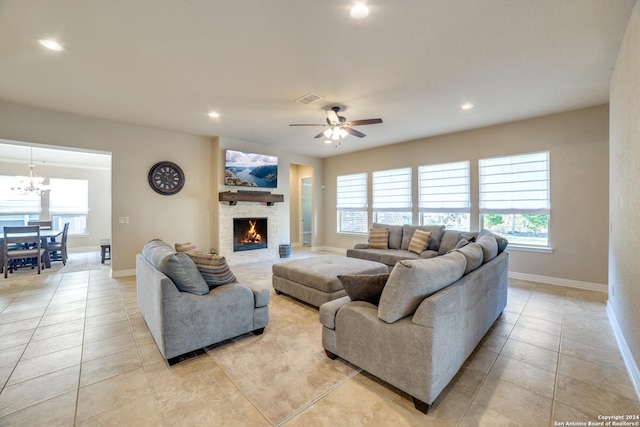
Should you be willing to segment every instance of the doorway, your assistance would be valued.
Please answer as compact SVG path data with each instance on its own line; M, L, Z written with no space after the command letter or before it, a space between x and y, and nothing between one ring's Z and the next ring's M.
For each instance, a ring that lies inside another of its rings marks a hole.
M301 197L302 219L302 226L303 246L311 247L312 243L312 230L313 232L312 223L312 186L311 177L301 178Z

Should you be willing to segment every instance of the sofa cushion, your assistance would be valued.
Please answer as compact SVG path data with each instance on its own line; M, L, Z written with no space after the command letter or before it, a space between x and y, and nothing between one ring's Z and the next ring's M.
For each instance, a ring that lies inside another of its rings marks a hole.
M447 253L458 246L459 242L464 239L467 243L475 241L475 238L478 233L476 232L468 232L453 230L445 230L440 243L440 246L438 250L439 254L442 255Z
M388 272L383 274L369 275L337 275L345 291L352 301L366 301L376 305L378 305L382 292L389 276Z
M388 249L388 245L389 229L387 228L379 228L375 229L371 228L369 234L369 248L374 249Z
M493 233L489 230L483 229L482 231L478 233L476 239L481 237L482 235L486 234L490 234L495 238L498 245L498 254L502 253L506 248L508 245L508 241L507 239L503 237Z
M414 259L420 259L420 255L415 253L404 250L396 250L390 249L379 255L379 261L389 266L393 267L397 261L403 260Z
M481 246L483 253L483 264L491 260L497 256L498 252L498 245L496 240L493 234L489 233L486 233L476 239L476 243L477 243Z
M378 315L380 319L388 323L392 323L400 319L413 314L422 301L430 295L456 281L462 277L466 268L466 258L462 253L452 252L448 254L425 260L417 260L399 261L392 271L382 293L378 308Z
M352 249L348 249L346 253L347 257L357 258L371 261L382 262L381 257L388 252L388 250L376 249L359 249L356 248Z
M230 269L225 258L225 257L213 254L204 253L193 251L185 252L193 261L195 265L209 287L213 287L225 284L236 282L236 278Z
M165 242L159 239L153 239L143 246L142 255L157 269L171 279L175 285L180 291L187 292L198 295L204 295L209 292L209 288L207 284L191 259L186 253L176 253L172 247Z
M415 230L419 229L425 231L431 232L429 243L426 249L438 251L442 237L444 233L444 225L430 226L424 226L402 225L403 229L401 249L408 250L409 244L414 234Z
M389 240L388 245L389 249L401 249L402 239L403 227L399 225L392 225L377 223L373 223L372 228L374 229L383 228L387 228L389 231Z
M414 233L412 238L409 244L408 250L417 254L419 254L426 250L429 240L430 240L431 232L421 230L417 229Z
M453 249L454 252L458 252L464 255L466 259L467 263L466 268L464 272L465 275L474 270L480 267L483 263L484 256L482 248L479 243L473 242L474 243L469 243L459 248ZM462 242L468 242L465 238L459 241Z

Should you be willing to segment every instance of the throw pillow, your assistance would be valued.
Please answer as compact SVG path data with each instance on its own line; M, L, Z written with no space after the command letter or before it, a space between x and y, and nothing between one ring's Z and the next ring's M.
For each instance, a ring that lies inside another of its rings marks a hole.
M454 248L454 250L457 249L459 249L469 244L470 243L469 240L468 240L464 238L460 238L456 244Z
M143 247L142 254L153 266L172 280L174 284L180 291L192 293L198 295L203 295L208 294L209 288L193 262L185 253L176 253L170 245L159 239L155 239L150 241Z
M193 261L197 269L200 273L206 283L209 287L213 287L225 284L232 283L237 281L234 275L230 269L224 256L191 251L186 253Z
M199 251L199 250L194 244L190 242L185 242L187 243L175 243L175 248L176 252L184 252Z
M371 228L369 235L369 249L388 249L388 242L389 228Z
M388 323L393 323L400 319L413 314L424 299L441 289L455 282L462 277L466 268L466 259L462 254L455 252L433 258L416 260L403 260L396 263L383 290L378 307L378 317Z
M508 245L508 241L507 239L503 237L493 233L488 230L484 229L479 233L478 234L476 239L481 237L486 234L488 234L492 235L495 239L497 243L498 247L498 254L502 253L506 248Z
M490 261L498 255L498 245L494 235L490 233L486 233L477 238L476 241L481 247L483 252L483 263Z
M426 250L431 234L431 232L420 230L416 230L414 233L412 238L409 244L408 250L417 254L419 254Z
M345 291L352 301L366 301L377 306L379 302L382 292L389 276L388 272L383 274L369 275L337 275Z

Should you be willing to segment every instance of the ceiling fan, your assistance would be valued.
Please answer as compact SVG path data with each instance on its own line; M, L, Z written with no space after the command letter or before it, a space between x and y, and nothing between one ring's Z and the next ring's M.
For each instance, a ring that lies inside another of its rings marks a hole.
M365 134L352 128L353 126L357 126L382 123L382 118L367 119L351 121L346 121L346 118L338 115L341 109L338 105L325 110L327 116L326 120L327 124L290 124L290 126L320 126L329 127L314 137L319 138L324 136L328 140L338 141L350 134L357 137L362 138L366 136Z

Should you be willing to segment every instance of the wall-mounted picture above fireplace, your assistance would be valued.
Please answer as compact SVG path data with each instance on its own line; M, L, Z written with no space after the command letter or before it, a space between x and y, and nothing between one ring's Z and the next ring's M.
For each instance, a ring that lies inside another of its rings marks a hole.
M227 149L225 155L225 185L234 186L252 187L273 188L277 188L278 166L278 157L246 152Z

